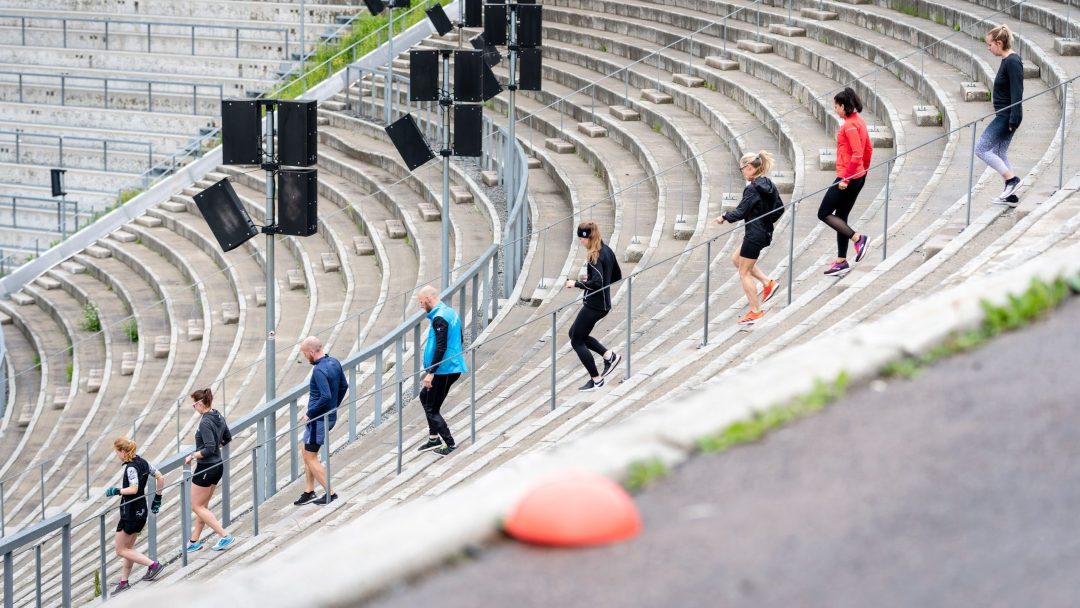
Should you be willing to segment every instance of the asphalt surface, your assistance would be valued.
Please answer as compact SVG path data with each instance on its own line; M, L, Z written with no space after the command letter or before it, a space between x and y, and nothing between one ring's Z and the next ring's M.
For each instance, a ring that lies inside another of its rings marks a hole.
M630 542L594 549L554 550L501 541L468 559L391 590L368 605L379 608L507 606L512 608L758 606L811 607L965 606L1051 607L1080 605L1080 298L1074 298L1044 321L996 339L977 350L942 361L912 380L895 380L854 391L828 409L770 434L764 441L720 454L697 456L635 498L645 521L643 534Z

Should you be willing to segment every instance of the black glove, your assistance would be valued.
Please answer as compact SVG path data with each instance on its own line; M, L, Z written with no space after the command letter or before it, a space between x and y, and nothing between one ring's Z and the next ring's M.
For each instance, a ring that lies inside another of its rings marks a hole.
M156 494L152 501L150 509L152 513L156 514L159 512L162 502L162 494Z

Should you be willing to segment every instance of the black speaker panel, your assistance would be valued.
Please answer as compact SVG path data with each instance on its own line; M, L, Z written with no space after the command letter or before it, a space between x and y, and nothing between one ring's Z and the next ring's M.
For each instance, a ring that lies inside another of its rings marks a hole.
M517 43L520 48L529 48L536 47L541 45L542 31L542 5L531 4L533 5L519 5L517 8Z
M484 66L482 51L472 50L456 50L454 54L454 99L458 102L478 102L482 100L483 92L481 71Z
M62 182L64 173L66 173L66 169L62 169L52 168L50 172L51 196L56 197L66 195Z
M502 46L507 44L507 10L505 5L500 5L486 4L484 7L484 37L487 44L495 46Z
M259 233L226 177L194 196L193 199L217 240L223 251L228 252L242 244Z
M497 48L486 43L483 33L478 35L470 39L470 43L475 49L484 51L484 61L489 67L493 67L497 65L501 62L502 57Z
M317 160L317 102L313 100L302 100L298 101L280 101L277 112L278 146L277 153L278 161L281 165L306 167L315 164Z
M518 81L518 88L521 90L530 90L537 91L541 90L542 66L542 49L537 47L520 50L518 55L520 67L520 71Z
M472 28L481 27L483 23L483 0L465 0L464 13L464 27Z
M443 36L452 30L453 26L449 18L440 4L434 4L425 11L428 18L440 36Z
M279 171L277 177L277 222L279 230L282 234L305 237L317 233L317 191L318 187L317 170L313 168L308 169L286 170Z
M221 102L222 123L223 165L260 165L263 160L261 118L258 101L247 99L226 99Z
M487 101L493 98L497 95L502 92L503 89L498 79L487 65L483 65L483 101Z
M435 157L435 153L431 149L417 125L412 115L405 115L384 129L411 172Z
M376 15L382 12L385 8L385 3L381 0L364 0L364 3L372 15Z
M438 101L439 97L438 81L439 77L439 50L410 50L410 86L409 93L411 101Z
M479 157L482 153L482 105L456 105L454 111L453 155L464 157Z

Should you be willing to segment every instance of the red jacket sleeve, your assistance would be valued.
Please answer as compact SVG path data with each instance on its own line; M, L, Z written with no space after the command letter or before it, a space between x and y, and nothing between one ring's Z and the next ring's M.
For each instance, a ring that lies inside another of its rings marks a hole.
M843 128L843 136L846 140L848 147L851 151L851 156L844 172L844 182L852 179L861 169L863 165L864 155L864 142L861 140L859 130L854 124L845 124Z

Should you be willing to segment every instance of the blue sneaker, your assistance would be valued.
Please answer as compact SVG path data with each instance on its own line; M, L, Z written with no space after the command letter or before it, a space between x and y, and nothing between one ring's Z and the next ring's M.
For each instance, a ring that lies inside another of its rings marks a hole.
M186 548L186 552L190 553L195 552L200 550L204 548L204 544L200 539L199 541L189 542Z
M235 540L234 535L228 535L228 536L220 538L218 542L212 547L212 550L217 551L222 551L228 548Z

